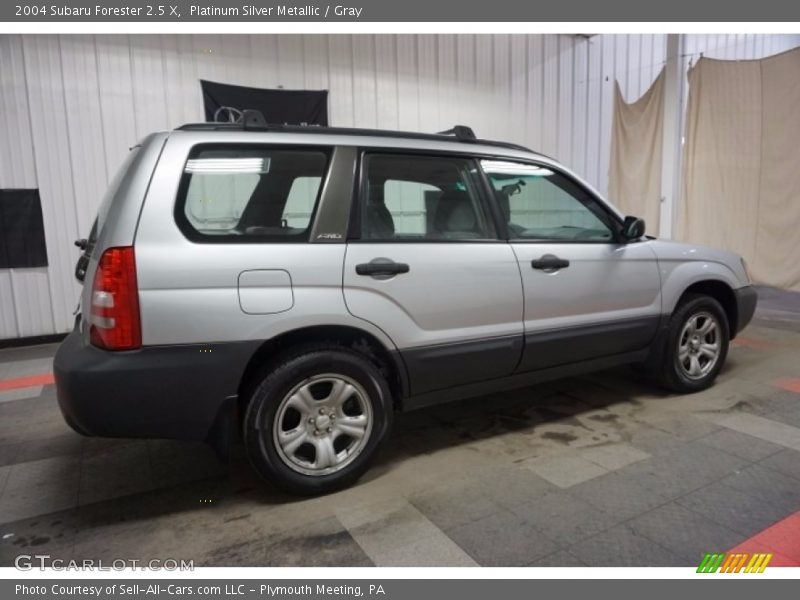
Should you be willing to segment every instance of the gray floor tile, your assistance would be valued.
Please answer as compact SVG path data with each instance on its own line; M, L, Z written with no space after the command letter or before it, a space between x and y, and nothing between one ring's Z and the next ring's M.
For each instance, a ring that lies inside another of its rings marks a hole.
M785 510L787 514L800 509L800 486L796 479L760 464L755 464L734 473L722 479L721 482L731 488L747 494L759 501L769 503L778 508Z
M569 493L602 511L622 521L644 513L670 500L657 490L647 487L632 475L617 471L596 479L580 484L569 489Z
M340 567L372 566L374 564L348 533L345 529L334 532L323 532L307 531L299 532L296 537L282 541L267 548L264 566L288 566L311 567L317 566Z
M74 432L50 438L31 440L17 444L18 451L13 462L26 462L61 456L81 454L86 438Z
M605 512L593 506L587 502L563 491L558 491L541 496L523 505L518 505L510 510L532 525L563 547L570 546L578 541L592 536L619 523L621 519L616 515Z
M480 565L453 541L441 532L441 535L436 535L419 539L398 547L391 547L383 549L379 557L373 558L376 566L395 567L429 567L433 565L444 567L475 567Z
M579 452L582 457L593 462L610 471L619 469L628 465L650 458L651 455L627 443L614 443L584 448Z
M475 475L475 479L483 488L487 494L503 506L509 508L522 504L526 504L543 495L559 489L551 483L527 469L523 468L505 468L501 467L485 469Z
M24 387L0 392L0 403L7 403L26 400L29 399L39 397L43 390L43 386L32 386L28 387Z
M783 449L783 447L755 437L729 429L724 429L715 432L699 440L700 443L713 447L717 449L752 462L760 460Z
M398 502L385 502L365 507L360 510L345 510L339 518L350 534L376 566L396 567L405 566L476 566L475 561L466 554L459 546L415 508L400 498Z
M699 563L705 553L724 551L736 545L744 539L741 534L716 523L695 512L675 503L669 503L627 522L634 531L650 539L692 563Z
M53 361L51 357L43 357L39 358L29 358L0 362L0 379L13 379L51 373Z
M72 549L78 528L78 524L67 516L73 516L72 510L68 510L45 515L41 515L0 525L0 566L13 566L14 559L21 554L47 554L54 558L61 558L68 559L72 557Z
M662 415L647 421L651 426L668 433L686 442L695 440L706 436L719 429L719 425L700 419L691 414L674 414L667 416Z
M626 435L627 440L631 445L639 449L652 455L657 455L672 451L682 446L684 441L672 434L655 428L648 425L641 425Z
M2 498L11 468L10 466L0 466L0 502Z
M50 344L40 344L21 347L0 349L0 364L12 362L40 359L49 359L52 365L52 359L59 345L57 342Z
M73 432L51 438L29 440L0 446L0 465L12 465L18 463L26 462L67 455L80 455L85 438Z
M79 458L75 456L64 456L10 465L7 478L0 501L0 522L11 522L39 515L43 515L73 507L77 504Z
M431 491L413 495L409 499L412 505L418 509L423 515L441 529L446 530L483 518L497 512L501 509L496 500L484 492L484 486L476 483L439 488Z
M690 562L623 524L572 546L567 550L588 566L607 567L673 566L689 566Z
M728 428L774 443L800 451L800 428L777 421L773 419L746 413L739 412L730 414L708 417L714 419L716 423Z
M746 460L706 445L698 441L692 441L675 450L623 468L618 472L632 476L639 483L650 490L656 491L666 498L672 499L708 484L748 464Z
M373 566L373 563L351 536L335 519L335 517L294 529L278 541L265 538L241 544L234 544L218 548L209 553L198 562L204 566L250 566L254 565L274 567L338 567Z
M677 504L696 512L711 520L743 535L743 539L750 537L787 516L787 511L768 502L763 502L752 495L719 482L715 482L705 487L690 493L676 500Z
M562 550L538 559L529 564L530 567L583 567L587 565L573 554L565 550Z
M793 477L800 480L800 451L789 449L785 449L764 459L759 464L766 466L782 473Z
M481 566L524 566L539 558L559 550L558 545L524 520L510 512L504 511L447 531L448 536Z
M209 445L199 442L191 442L164 440L148 440L147 445L154 484L158 487L177 484L183 482L194 481L223 474L226 467L219 461ZM119 440L105 440L113 443Z
M529 469L559 488L568 488L606 474L608 470L589 460L573 453L561 453L528 460L523 462L520 466Z
M22 443L17 443L13 444L8 444L0 446L0 466L12 465L18 461L16 459L19 453ZM0 487L0 493L2 490Z
M94 452L87 451L81 460L80 485L78 499L79 504L88 504L120 496L140 493L154 488L154 482L149 459L146 441L133 441L129 442L117 441L117 443L107 446L100 451Z

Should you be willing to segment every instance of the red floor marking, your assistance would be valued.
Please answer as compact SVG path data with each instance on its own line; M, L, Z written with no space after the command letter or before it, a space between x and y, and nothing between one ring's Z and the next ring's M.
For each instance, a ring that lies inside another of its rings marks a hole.
M734 547L728 552L766 552L775 554L769 566L800 566L800 510L757 534Z
M54 378L52 373L45 373L47 374L34 375L12 379L0 380L0 392L5 391L22 388L29 387L49 385L54 383Z
M800 378L781 378L772 382L771 381L771 385L781 388L788 391L800 394Z

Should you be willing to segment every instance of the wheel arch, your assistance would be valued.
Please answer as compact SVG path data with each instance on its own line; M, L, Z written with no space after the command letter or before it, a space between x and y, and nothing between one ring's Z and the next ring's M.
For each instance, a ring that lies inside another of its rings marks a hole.
M738 309L734 292L732 287L726 282L716 279L705 279L693 283L684 290L676 302L675 307L679 306L689 294L702 294L713 298L718 301L724 310L728 321L729 339L734 339L736 335L736 324L738 321Z
M251 387L258 379L258 375L266 371L291 349L303 345L318 343L325 343L338 345L360 354L375 364L386 377L391 393L395 409L400 409L403 398L408 395L408 378L404 362L397 350L391 350L374 335L360 328L346 325L320 325L300 328L287 331L266 341L257 348L246 365L238 388L239 409L243 413Z

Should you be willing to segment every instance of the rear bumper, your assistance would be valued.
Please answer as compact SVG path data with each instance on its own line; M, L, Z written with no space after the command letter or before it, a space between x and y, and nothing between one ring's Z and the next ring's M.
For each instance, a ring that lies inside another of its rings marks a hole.
M77 330L71 333L59 347L54 360L54 373L59 405L66 421L74 429L84 435L111 437L184 439L205 440L231 399L235 398L243 372L258 343L247 342L148 347L126 352L109 352L87 344Z
M741 288L734 290L734 294L736 302L736 307L737 321L734 325L734 329L732 337L737 334L749 324L753 317L757 303L757 292L753 286L746 286Z

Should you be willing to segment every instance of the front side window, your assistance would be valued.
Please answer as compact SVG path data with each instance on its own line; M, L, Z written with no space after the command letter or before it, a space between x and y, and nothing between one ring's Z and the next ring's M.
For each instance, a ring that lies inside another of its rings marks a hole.
M565 176L545 167L498 160L482 160L481 166L491 182L501 213L506 221L510 238L522 240L592 242L608 242L614 238L606 213L589 194Z
M469 158L374 154L366 157L366 179L361 200L362 239L389 241L465 241L497 238L495 229L481 200L477 167L474 161Z
M185 165L178 198L177 215L180 223L191 238L206 241L235 238L244 241L301 241L306 239L328 161L326 153L318 150L301 150L254 147L213 147L194 150Z

